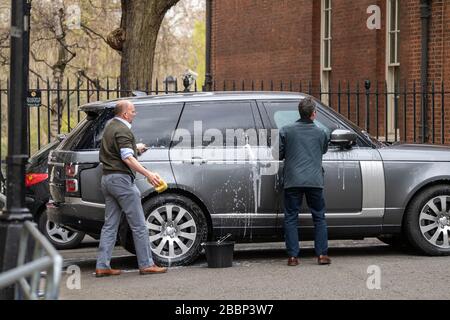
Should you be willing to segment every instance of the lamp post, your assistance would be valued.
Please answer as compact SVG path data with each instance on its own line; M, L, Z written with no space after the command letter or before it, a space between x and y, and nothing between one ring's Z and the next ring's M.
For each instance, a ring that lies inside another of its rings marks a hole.
M11 19L10 42L11 49L10 62L10 91L8 97L8 155L6 160L7 164L7 208L0 216L0 271L3 272L16 267L20 235L24 222L33 219L25 204L25 165L28 158L28 153L26 140L27 120L26 97L28 90L29 27L30 23L29 15L31 0L14 0L11 4ZM14 287L8 287L0 291L0 299L14 299Z

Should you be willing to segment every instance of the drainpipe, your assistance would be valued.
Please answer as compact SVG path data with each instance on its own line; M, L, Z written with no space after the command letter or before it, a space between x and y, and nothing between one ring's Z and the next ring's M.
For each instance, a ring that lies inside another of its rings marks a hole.
M422 33L421 38L421 85L422 92L421 99L421 119L422 139L422 143L428 142L428 92L427 94L428 87L428 75L429 53L428 47L429 41L430 22L431 14L431 0L421 0L420 4L421 12L421 29Z
M212 0L206 0L206 55L205 78L204 91L212 91L212 84L211 63L211 53L212 37L211 39L212 31Z

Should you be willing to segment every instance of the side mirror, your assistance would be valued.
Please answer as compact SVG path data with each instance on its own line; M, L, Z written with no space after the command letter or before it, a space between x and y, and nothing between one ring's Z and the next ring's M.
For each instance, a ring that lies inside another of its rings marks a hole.
M356 143L357 138L356 134L348 130L344 129L335 129L331 134L331 140L330 142L335 145L337 145L341 147L348 147Z
M57 137L57 138L60 142L64 140L66 137L66 135L64 134L59 134Z

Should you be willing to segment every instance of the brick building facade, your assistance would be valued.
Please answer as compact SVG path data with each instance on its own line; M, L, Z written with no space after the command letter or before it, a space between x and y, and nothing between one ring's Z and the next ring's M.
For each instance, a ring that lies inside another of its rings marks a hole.
M358 105L357 87L364 93L364 81L371 80L369 116L370 132L384 137L386 129L391 136L396 130L403 140L420 141L422 137L422 123L426 123L424 141L450 143L450 95L434 94L434 102L431 93L433 82L440 91L443 82L445 91L450 91L450 0L256 0L210 0L211 10L210 69L216 90L228 89L285 90L290 88L307 92L309 88L316 96L321 91L332 93L321 96L323 100L355 122L364 123L365 115L363 105ZM421 105L422 95L413 96L415 83L416 94L421 92L421 85L426 82L430 93ZM348 101L337 95L339 87L345 92L349 86L352 94ZM428 33L428 60L423 55L422 41ZM429 22L429 28L422 23ZM364 94L359 97L364 101ZM430 14L427 19L427 8Z

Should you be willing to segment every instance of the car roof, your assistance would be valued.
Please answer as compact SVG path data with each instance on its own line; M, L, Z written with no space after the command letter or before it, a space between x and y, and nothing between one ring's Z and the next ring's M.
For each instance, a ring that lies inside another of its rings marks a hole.
M232 91L234 92L229 91L225 92L207 92L185 93L173 94L153 95L130 97L104 101L100 101L87 104L80 107L80 111L93 111L115 107L116 103L121 100L129 100L136 106L146 104L177 103L213 101L253 100L272 100L295 99L304 99L307 95L302 93L284 92L258 92L248 91L244 92Z

